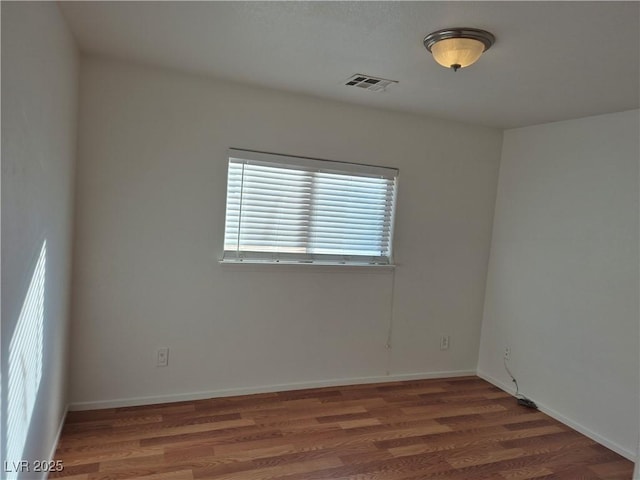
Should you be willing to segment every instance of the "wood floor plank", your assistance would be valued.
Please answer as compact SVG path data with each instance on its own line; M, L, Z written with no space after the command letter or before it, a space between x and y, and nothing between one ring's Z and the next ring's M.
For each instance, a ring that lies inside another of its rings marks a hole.
M587 479L630 480L633 468L631 462L540 412L519 406L513 397L477 377L456 378L323 388L69 413L54 458L63 462L65 469L49 476L69 480L269 480L464 480Z
M121 460L129 458L147 457L165 453L163 447L146 447L144 448L138 447L129 449L118 449L98 452L94 451L84 451L78 452L72 451L65 454L59 454L58 457L66 466L82 465L88 462L95 462L99 463L114 460Z
M525 450L516 448L510 449L499 448L488 446L477 448L469 448L459 449L447 456L447 462L456 468L460 468L495 463L504 460L517 458L525 456Z
M613 480L616 479L622 479L627 478L628 472L628 466L626 461L616 460L616 461L599 464L591 465L587 468L596 474Z
M525 480L538 478L543 476L547 476L553 474L552 470L546 467L537 465L535 466L531 466L509 470L499 472L502 477L506 480Z

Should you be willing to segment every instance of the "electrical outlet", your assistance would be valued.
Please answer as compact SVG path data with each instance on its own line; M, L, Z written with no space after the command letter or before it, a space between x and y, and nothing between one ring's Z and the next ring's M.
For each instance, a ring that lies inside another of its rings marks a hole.
M157 367L165 367L168 365L168 361L169 349L167 348L159 348L157 351Z
M440 348L441 350L445 350L449 349L450 343L450 337L447 335L443 335L440 339Z
M504 354L504 359L506 360L510 360L511 352L511 351L510 347L505 347Z

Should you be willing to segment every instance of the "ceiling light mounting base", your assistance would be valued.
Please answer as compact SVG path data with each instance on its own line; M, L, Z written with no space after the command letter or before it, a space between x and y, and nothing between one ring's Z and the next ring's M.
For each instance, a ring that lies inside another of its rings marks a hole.
M484 30L472 28L450 28L446 29L442 29L431 33L425 37L423 42L426 49L431 52L434 44L442 40L453 38L466 38L480 41L484 46L484 51L488 50L495 42L495 36L489 32Z

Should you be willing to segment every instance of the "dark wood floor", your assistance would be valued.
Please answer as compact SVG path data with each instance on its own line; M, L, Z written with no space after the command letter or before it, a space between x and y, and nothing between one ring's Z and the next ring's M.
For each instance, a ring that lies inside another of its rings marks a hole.
M448 479L465 480L500 479L631 479L633 467L631 462L542 413L517 405L512 397L477 377L457 378L318 389L254 395L157 405L69 413L56 455L65 465L64 471L49 477L78 480L117 479L173 480L204 479L246 480L274 479L287 480L323 480L327 479L386 480Z

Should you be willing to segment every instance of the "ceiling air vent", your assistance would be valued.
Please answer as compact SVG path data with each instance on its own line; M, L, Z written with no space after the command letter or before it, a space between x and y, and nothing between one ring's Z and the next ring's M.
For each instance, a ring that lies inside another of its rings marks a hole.
M398 83L398 81L380 78L359 74L355 74L346 81L345 85L350 86L361 88L365 90L377 92L386 90L388 86L394 84Z

